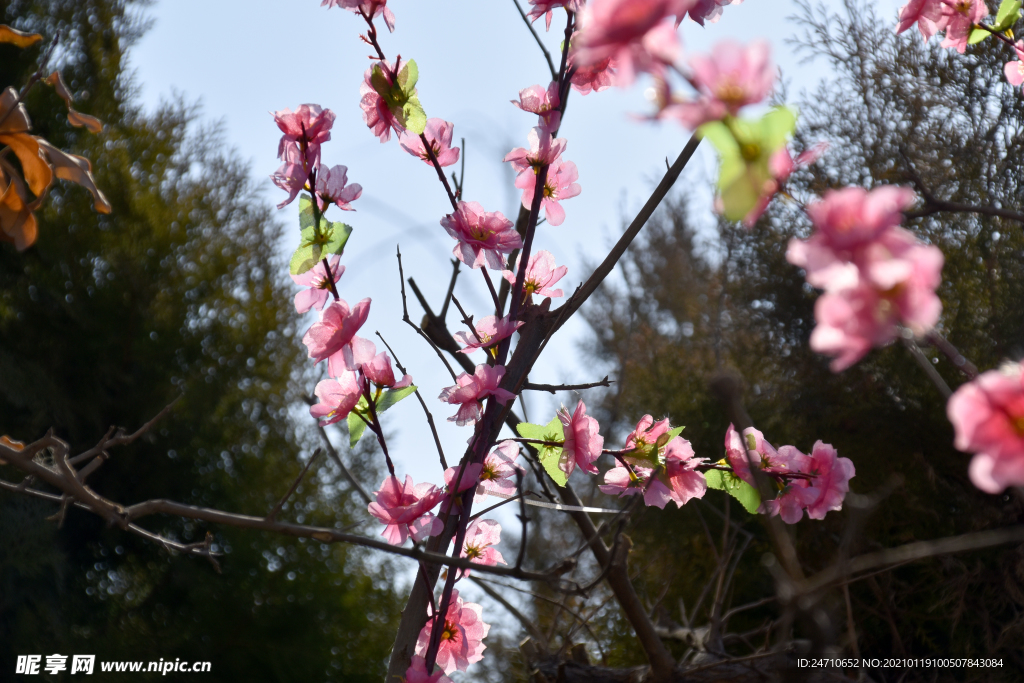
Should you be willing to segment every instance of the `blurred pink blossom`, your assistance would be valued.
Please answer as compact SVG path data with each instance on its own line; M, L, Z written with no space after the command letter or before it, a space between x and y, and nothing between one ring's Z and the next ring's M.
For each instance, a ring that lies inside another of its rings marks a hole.
M762 102L772 91L777 71L771 59L771 45L765 41L755 41L745 46L728 39L717 42L710 56L698 55L690 58L690 65L693 72L692 81L699 93L699 100L669 105L667 114L679 119L687 128L694 129L707 122L721 119L728 114L734 116L745 106Z
M386 7L387 0L322 0L321 6L338 7L349 10L370 19L383 15L384 20L390 32L393 32L395 27L395 17L392 11Z

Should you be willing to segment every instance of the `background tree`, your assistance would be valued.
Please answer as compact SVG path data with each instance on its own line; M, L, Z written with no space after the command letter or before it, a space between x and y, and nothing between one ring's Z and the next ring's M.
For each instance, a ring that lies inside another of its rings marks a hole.
M827 359L808 349L817 294L784 256L789 238L809 234L810 223L796 202L777 201L752 231L722 223L717 238L699 240L683 202L667 208L623 262L621 286L605 288L587 317L594 332L591 354L611 367L619 384L604 397L602 419L629 428L642 412L671 416L673 424L684 424L697 453L720 454L727 420L706 386L710 368L735 366L748 381L747 406L757 427L771 440L807 448L819 437L856 464L855 492L893 491L871 514L851 550L857 552L1021 522L1022 497L1016 489L996 497L982 493L967 479L968 456L954 449L943 396L900 342L875 352L840 374L830 372ZM1020 169L1024 161L1024 101L1001 73L1007 55L993 40L971 48L962 56L911 35L897 36L869 3L848 0L842 7L806 5L798 21L805 29L798 42L808 57L826 61L835 76L801 98L797 150L823 140L832 145L823 160L790 178L789 189L800 200L846 185L914 185L922 201L907 227L945 253L940 332L984 370L1021 357L1024 340L1022 251L1024 240L1021 221L961 209L956 205L1020 208ZM969 680L1013 680L1024 672L1024 547L1008 547L908 564L849 585L852 619L849 625L844 591L835 590L824 613L845 654L876 657L942 655L1003 657L1004 670L967 672ZM665 617L678 621L677 604L695 605L709 574L690 569L712 561L697 507L669 515L639 514L630 531L643 557L670 556L679 561L653 563L639 583L666 608ZM820 523L804 522L793 528L807 572L833 563L844 528L857 514L855 496L845 512ZM736 570L734 605L771 593L769 575L758 565L768 539L733 501L732 512L756 538ZM767 605L747 612L729 629L742 631L778 617L777 606ZM924 352L953 389L965 378L936 351ZM626 661L638 662L627 640L618 648ZM715 535L722 522L706 515Z
M89 480L98 491L131 500L157 496L238 510L269 511L319 442L312 424L291 414L313 380L303 373L305 352L295 338L297 322L278 249L279 228L244 166L226 148L218 129L201 123L197 108L179 100L148 114L135 103L136 87L125 64L130 47L145 29L144 3L116 0L0 1L0 21L59 40L58 63L82 110L106 122L104 133L94 136L66 125L63 102L46 86L36 85L26 102L37 132L58 146L91 158L97 181L115 207L109 217L94 214L87 192L61 184L39 212L40 240L24 254L5 244L0 249L0 432L31 440L50 428L76 448L93 446L112 424L135 430L181 394L173 410L147 438L115 452ZM53 506L0 492L0 658L6 668L19 653L92 653L106 660L215 660L214 680L380 679L398 609L383 564L368 565L357 549L217 529L212 542L225 554L221 573L192 558L176 556L105 525L97 518L69 512L60 530L44 518ZM364 500L340 480L341 472L324 458L289 503L292 516L339 528L364 521ZM25 51L0 44L0 87L23 85L48 41ZM183 542L203 541L206 526L169 518L159 521L160 532ZM359 450L352 462L377 478L375 461Z

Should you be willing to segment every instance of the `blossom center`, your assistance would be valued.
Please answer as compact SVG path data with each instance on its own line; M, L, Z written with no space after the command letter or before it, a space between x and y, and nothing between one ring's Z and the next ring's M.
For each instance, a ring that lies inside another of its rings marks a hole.
M740 150L741 155L746 162L755 162L761 155L761 146L755 143L748 143L741 145Z
M467 545L465 551L467 559L476 559L481 557L483 553L482 549L480 547Z
M446 620L445 622L444 629L440 638L445 641L450 640L455 640L457 637L457 630L455 626L450 622Z
M1024 436L1024 415L1019 415L1021 416L1011 417L1010 420L1011 424L1018 436Z
M718 99L727 105L740 106L745 102L746 98L744 89L731 80L727 80L716 88L715 94Z

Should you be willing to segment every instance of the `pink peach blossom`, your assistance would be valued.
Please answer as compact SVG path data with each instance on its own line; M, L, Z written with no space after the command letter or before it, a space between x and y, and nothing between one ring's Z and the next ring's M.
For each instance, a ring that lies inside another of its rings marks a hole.
M504 267L502 254L507 254L522 247L522 239L514 229L514 225L499 212L486 212L478 202L459 202L457 210L441 219L441 224L450 236L459 241L452 252L459 260L474 269L486 266L498 270Z
M567 266L556 266L554 256L546 250L541 250L532 254L528 263L524 283L524 296L529 296L534 294L544 297L563 297L563 290L550 288L567 273ZM521 254L516 261L515 270L506 270L501 274L509 283L514 285L521 260Z
M726 457L735 475L752 486L757 486L756 481L750 471L750 459L754 457L754 464L760 469L768 473L784 472L788 469L786 463L772 445L764 439L762 432L753 428L748 428L743 431L742 439L730 422L725 439Z
M284 152L283 163L271 177L273 183L278 187L288 193L288 198L278 204L276 208L280 209L291 203L306 186L308 181L310 165L301 152L295 145L289 145Z
M926 41L944 27L946 21L943 16L942 10L944 5L944 0L911 0L899 10L899 23L896 29L897 34L904 32L916 23L923 37Z
M605 473L604 483L598 489L609 495L625 496L643 494L645 505L663 508L670 501L674 501L679 508L693 498L702 498L707 489L706 478L695 468L706 461L695 457L690 442L677 436L663 446L663 464L657 470L637 464L625 465L621 462Z
M604 484L599 485L599 490L608 495L623 497L631 495L646 494L646 484L653 469L637 465L624 466L621 462L604 473Z
M467 528L460 557L467 557L475 563L487 566L493 566L499 563L507 564L500 553L495 547L500 541L501 525L492 520L474 520ZM471 575L471 569L460 569L458 579Z
M474 325L475 333L459 331L453 335L456 341L462 346L461 353L470 353L478 349L492 349L502 340L509 337L525 323L521 321L511 321L508 315L500 319L492 315L483 318Z
M346 367L343 351L363 324L368 316L371 300L367 298L357 303L351 310L344 300L335 301L323 311L321 321L312 325L303 338L303 342L308 348L309 357L316 363L328 359L328 374L332 377L337 377Z
M672 429L668 418L655 422L652 416L648 414L640 419L632 432L627 436L625 448L637 450L637 457L653 460L657 453L655 448L662 448L668 432Z
M560 101L557 81L552 81L546 91L539 85L534 85L519 91L519 101L511 100L512 104L524 111L537 114L540 118L539 127L548 132L552 133L557 130L560 124L561 114L559 110Z
M327 272L321 260L313 268L299 275L290 275L296 285L309 288L297 293L294 300L295 308L298 313L305 313L314 308L322 311L330 295L330 282L327 276ZM336 283L345 271L345 267L340 265L340 255L332 255L329 262L331 278Z
M483 466L480 462L475 464L470 464L451 467L445 470L444 475L446 496L455 493L461 493L478 485ZM455 483L458 479L458 486L455 491Z
M1009 83L1015 86L1020 86L1024 85L1024 40L1018 40L1014 46L1016 56L1016 60L1005 62L1004 71L1007 79Z
M553 164L559 160L566 147L567 141L563 138L553 138L550 132L540 127L533 127L528 135L530 149L522 148L515 148L504 157L504 162L510 162L517 173L517 184L522 177L534 177L543 166Z
M416 655L412 658L410 667L406 671L404 683L452 683L451 679L444 675L444 671L439 669L432 674L427 674L424 657Z
M695 56L690 59L690 65L693 72L692 81L701 96L697 101L680 103L669 108L673 116L680 119L688 128L694 129L707 122L722 119L726 114L736 116L742 107L762 102L772 91L776 73L770 54L770 44L765 41L754 41L745 47L731 40L723 40L716 44L710 56Z
M541 205L548 223L554 226L562 225L565 218L565 211L558 202L579 195L581 191L580 185L575 182L578 178L578 172L574 163L569 161L556 161L549 166L546 174ZM522 205L526 208L531 208L536 188L536 178L533 174L525 173L520 173L515 182L515 186L523 190L522 199Z
M361 15L367 18L372 19L382 15L387 26L390 32L393 32L395 27L395 17L392 11L386 7L387 0L322 0L321 6L336 7L340 7Z
M314 392L320 402L310 407L310 414L319 420L320 426L326 426L345 419L358 402L362 392L362 387L355 372L340 372L337 379L327 379L320 381L316 386Z
M482 652L486 647L482 643L491 627L482 621L482 609L480 605L472 603L464 603L457 590L453 590L447 612L444 617L443 630L437 655L436 662L447 675L456 670L466 670L469 665L483 658ZM430 617L423 628L417 641L415 654L423 656L428 648L435 619Z
M439 118L431 118L427 120L424 133L440 166L445 167L455 164L459 160L460 148L451 146L452 141L454 124ZM429 165L433 165L429 155L419 135L402 130L399 134L399 142L401 147L414 156L419 158Z
M984 0L944 0L941 9L942 15L939 22L945 30L945 38L941 45L943 47L954 47L963 55L967 46L969 37L974 25L979 23L981 19L990 13Z
M827 191L821 200L811 203L807 208L807 213L813 224L822 246L838 253L857 248L871 242L886 229L899 225L903 219L903 211L913 204L916 195L908 188L891 185L884 185L869 191L859 187L851 187Z
M583 66L576 65L571 52L568 65L576 68L570 80L574 90L584 96L594 92L600 92L611 87L616 74L615 62L610 56L589 65Z
M972 381L961 386L947 402L947 415L955 430L955 445L959 450L976 454L970 463L969 475L975 486L988 493L999 493L1009 486L1024 485L1024 370L1020 363L1007 363L1002 368L983 373Z
M541 16L545 16L546 30L550 30L553 10L560 7L572 12L579 12L585 4L585 0L528 0L533 7L528 14L528 18L533 22Z
M514 464L520 453L519 444L510 440L500 442L493 451L487 455L482 464L475 500L480 501L492 493L500 497L510 497L516 495L517 485L517 473L522 473L521 469Z
M835 448L819 440L814 445L805 472L815 475L809 484L818 490L817 498L806 505L807 516L812 519L824 519L827 512L841 510L843 501L849 489L849 481L857 473L850 458L839 457Z
M274 112L275 121L283 134L279 144L278 156L284 161L287 148L295 145L304 153L308 152L310 159L319 165L320 153L320 146L331 139L331 129L335 120L335 114L329 109L324 109L315 104L302 104L293 113L289 108Z
M810 485L807 479L801 478L789 479L775 499L763 501L760 511L771 516L780 516L785 523L794 524L802 519L804 510L810 505L817 501L821 493L818 488ZM792 446L787 445L778 448L778 456L784 468L794 472L807 472L811 467L811 459Z
M744 0L670 0L670 4L678 5L674 10L677 14L677 23L682 20L684 13L688 14L691 19L702 26L706 22L715 23L720 19L724 6L735 4L741 4Z
M440 534L443 530L443 524L430 512L441 499L443 492L432 484L426 483L414 485L411 476L407 475L404 484L393 475L385 478L379 490L374 493L376 501L369 504L368 511L386 526L381 535L391 544L400 545L411 536L414 541L421 541L427 537Z
M375 355L367 362L361 363L361 369L365 377L377 386L382 388L399 389L411 386L412 382L411 375L404 374L401 380L396 380L390 358L385 351Z
M593 474L599 473L594 463L602 454L604 439L599 433L600 426L595 418L586 415L586 406L581 399L571 416L564 406L556 413L563 426L564 445L557 467L569 477L577 465L583 470Z
M337 165L331 168L320 168L317 179L316 192L319 206L322 212L327 205L332 204L345 211L354 211L349 204L361 196L362 189L361 185L354 183L347 186L347 167L343 165Z
M379 61L369 67L364 74L364 80L360 87L360 106L363 111L363 121L379 139L382 144L390 140L392 130L400 134L406 129L395 117L384 100L373 86L371 80L374 69L379 68L389 83L393 80L394 69L389 61Z
M673 24L662 21L671 14L667 0L594 0L585 7L578 17L582 28L572 44L573 63L581 67L591 66L612 58L616 66L615 85L629 86L639 72L661 73L677 59L679 51L678 39Z
M474 423L482 416L482 400L491 395L500 403L505 404L514 398L514 394L498 387L505 374L505 367L482 364L477 366L473 375L463 372L457 378L457 384L444 389L438 399L453 405L461 405L456 414L448 418L459 426Z

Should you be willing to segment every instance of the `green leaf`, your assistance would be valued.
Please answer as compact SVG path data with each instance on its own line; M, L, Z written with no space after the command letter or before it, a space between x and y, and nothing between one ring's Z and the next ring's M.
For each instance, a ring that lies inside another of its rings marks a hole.
M342 254L349 238L352 232L352 227L344 223L324 221L328 225L323 232L325 241L323 245L323 254Z
M701 126L696 130L703 138L709 140L723 157L739 155L739 147L735 138L727 126L720 121L712 121Z
M398 117L401 122L409 132L419 135L423 133L425 129L427 118L425 111L419 102L418 95L414 94L402 107L402 115Z
M968 44L976 44L981 42L992 35L990 31L983 29L972 29L968 39Z
M996 31L1004 31L1012 27L1020 17L1022 2L1021 0L1003 0L998 11L995 22L992 28Z
M418 81L418 67L415 60L409 59L405 64L400 71L397 78L398 85L404 93L410 93L415 87Z
M795 130L797 118L795 109L788 107L775 107L760 120L760 143L764 151L764 156L769 157L776 151L782 147Z
M349 414L347 420L350 438L350 448L354 448L363 434L366 428L366 423L356 411L361 411L364 415L368 409L368 404L365 397L361 397L356 406Z
M524 422L517 425L516 430L523 438L541 441L547 441L564 443L564 431L560 420L557 416L550 422L544 426ZM554 446L538 444L532 444L538 451L540 462L551 479L560 487L565 486L568 478L564 472L558 466L564 450L561 446Z
M294 275L300 275L312 269L320 259L322 250L319 245L303 243L299 247L294 253L290 262L290 273Z
M410 386L398 389L388 389L377 402L376 407L377 414L382 413L403 399L413 394L418 389L414 384Z
M737 500L748 513L755 514L759 508L761 500L758 491L731 472L720 470L708 470L704 475L709 488L720 490L724 490Z
M300 230L304 230L310 228L314 225L314 217L311 196L303 192L299 198L299 222Z

